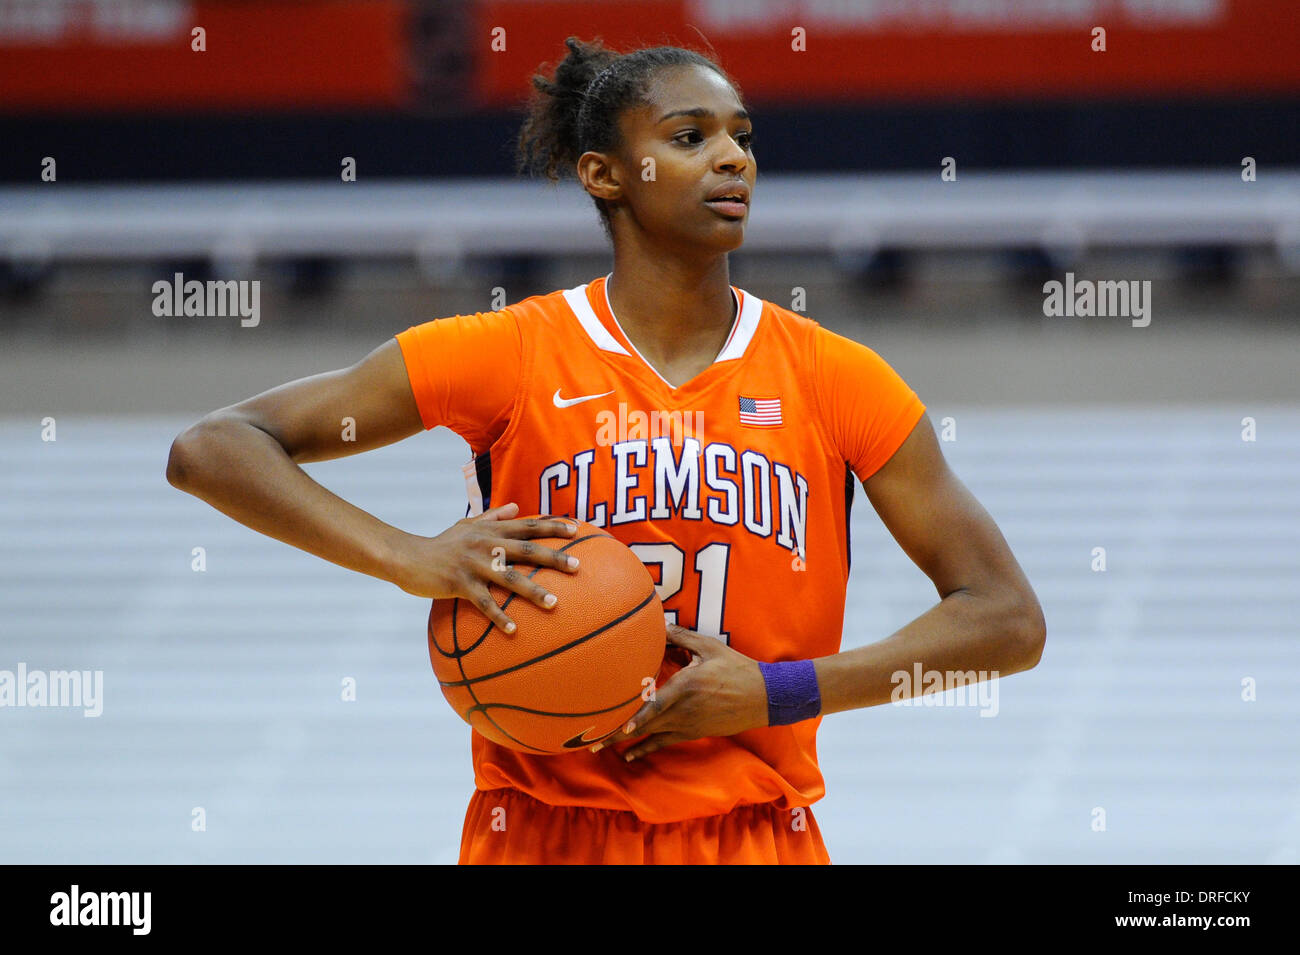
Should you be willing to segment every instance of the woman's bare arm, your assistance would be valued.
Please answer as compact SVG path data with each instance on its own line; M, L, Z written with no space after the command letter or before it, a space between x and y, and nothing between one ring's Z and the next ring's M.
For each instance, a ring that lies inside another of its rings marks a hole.
M299 464L356 454L401 440L424 429L396 339L390 339L353 366L296 380L211 413L179 435L172 444L166 474L171 485L192 494L250 528L345 567L392 582L409 593L429 597L461 596L472 600L502 628L514 629L486 589L490 580L546 607L547 590L507 565L515 562L571 570L566 555L530 542L533 537L567 536L576 525L562 520L511 520L519 510L513 502L459 522L434 539L408 534L344 500L313 480ZM502 548L507 566L493 560L495 548Z
M934 584L942 600L884 641L816 660L823 714L889 702L897 685L895 673L911 673L918 662L924 672L977 672L981 680L992 674L1004 676L1036 666L1044 647L1046 626L1037 597L992 517L948 467L928 418L923 417L889 462L863 483L869 499L900 546Z

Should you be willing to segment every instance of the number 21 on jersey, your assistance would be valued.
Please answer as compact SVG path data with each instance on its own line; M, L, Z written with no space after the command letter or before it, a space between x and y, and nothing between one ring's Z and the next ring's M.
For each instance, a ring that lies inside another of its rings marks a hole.
M692 563L694 572L698 577L698 595L694 630L702 634L715 636L724 643L729 643L729 635L724 628L723 622L730 544L714 541L696 551ZM682 588L687 560L684 550L672 542L634 543L628 546L653 573L652 565L658 565L660 570L656 590L661 601L666 605ZM676 610L665 610L668 623L679 624Z

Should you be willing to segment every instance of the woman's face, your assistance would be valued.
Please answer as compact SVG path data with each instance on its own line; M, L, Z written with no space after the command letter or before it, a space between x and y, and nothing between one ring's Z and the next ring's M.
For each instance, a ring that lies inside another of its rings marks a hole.
M732 85L710 68L690 65L663 69L652 79L648 91L649 104L626 110L620 119L624 145L613 165L619 186L613 225L617 236L620 218L662 243L700 251L727 252L742 246L757 166L750 147L752 125ZM740 203L709 201L711 194L720 189L740 194Z

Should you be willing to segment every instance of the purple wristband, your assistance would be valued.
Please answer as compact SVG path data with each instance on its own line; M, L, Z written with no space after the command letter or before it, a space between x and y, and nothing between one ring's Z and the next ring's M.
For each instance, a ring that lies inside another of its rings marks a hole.
M813 660L803 660L772 663L758 662L765 681L768 700L769 726L787 725L818 716L821 710L821 700Z

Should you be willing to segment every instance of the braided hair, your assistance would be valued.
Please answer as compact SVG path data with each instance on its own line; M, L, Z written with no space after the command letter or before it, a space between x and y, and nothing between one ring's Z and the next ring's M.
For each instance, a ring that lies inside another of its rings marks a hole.
M730 83L735 84L712 58L694 50L673 46L652 47L621 54L603 46L600 38L587 44L570 35L565 42L569 52L556 67L552 79L538 73L531 78L534 91L517 143L517 171L542 176L555 183L564 175L576 177L577 160L585 151L617 152L622 146L618 120L624 109L647 104L650 80L656 71L665 67L696 65L710 68ZM593 195L606 235L612 237L608 202Z

